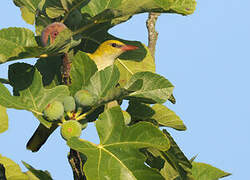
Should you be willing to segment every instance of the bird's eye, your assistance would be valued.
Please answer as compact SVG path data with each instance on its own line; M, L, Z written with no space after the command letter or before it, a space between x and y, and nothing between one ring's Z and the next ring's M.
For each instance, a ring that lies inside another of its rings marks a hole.
M116 43L112 43L111 46L113 47L117 47L117 44Z

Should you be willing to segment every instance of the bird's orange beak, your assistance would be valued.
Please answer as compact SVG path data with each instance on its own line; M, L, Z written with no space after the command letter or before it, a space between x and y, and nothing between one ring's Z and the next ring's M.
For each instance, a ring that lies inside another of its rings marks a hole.
M138 49L138 47L137 46L129 45L124 45L121 49L124 51L128 51Z

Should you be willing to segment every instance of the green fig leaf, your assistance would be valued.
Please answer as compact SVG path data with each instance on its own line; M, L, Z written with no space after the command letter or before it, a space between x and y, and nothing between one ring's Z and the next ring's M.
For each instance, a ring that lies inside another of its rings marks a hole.
M24 173L28 176L29 180L39 180L32 172L28 171Z
M78 45L81 41L82 40L75 40L73 37L73 32L69 29L65 28L67 29L65 29L57 35L55 40L53 44L51 44L44 49L46 49L45 53L53 55L55 54L64 53L68 52L70 48L71 48Z
M129 105L126 111L131 115L133 121L142 120L147 120L151 118L155 113L155 112L149 105L136 101L129 101Z
M50 7L46 8L46 14L47 14L49 18L53 19L63 15L65 12L65 10L63 8L56 6L52 7ZM57 2L55 1L50 1L53 2Z
M61 84L62 76L61 78L61 73L62 57L60 56L50 56L46 58L42 58L38 59L35 65L35 69L36 67L42 76L43 86L44 84L45 88L52 88L60 84Z
M28 180L28 176L21 171L21 169L18 164L15 163L15 162L8 158L0 155L0 164L2 164L4 166L5 170L5 175L8 180Z
M20 57L22 58L26 58L33 57L36 55L41 55L35 51L38 51L38 48L33 48L38 46L33 32L31 30L24 28L6 28L0 30L0 38L1 42L0 51L0 64L10 60L20 59Z
M143 0L145 1L137 0L125 0L127 1L117 0L106 1L100 0L91 0L87 5L82 8L82 14L86 13L93 17L103 12L108 9L112 12L113 16L113 18L118 17L140 13L147 12L174 13L172 12L184 15L188 15L193 13L195 9L196 4L195 0L182 0L178 1L166 0L165 1L159 0Z
M162 171L160 171L162 175L165 179L166 180L174 180L178 178L178 177L180 178L178 173L171 165L168 161L165 161L164 166L161 170Z
M174 87L169 81L162 76L159 75L151 72L139 72L135 74L134 74L124 88L129 89L133 84L135 82L139 79L143 80L143 84L140 90L138 90L129 94L126 98L130 100L136 99L146 103L164 103L171 95L173 91Z
M146 161L147 165L148 165L152 168L157 168L155 169L161 170L163 167L165 162L161 157L160 155L156 155L147 150L148 149L152 150L151 151L155 149L153 148L144 148L139 151L143 152L146 157Z
M90 1L88 0L62 0L58 1L46 1L45 6L47 16L53 19L63 15L65 16L65 20L75 9L80 9Z
M30 10L26 7L20 7L20 12L21 10L22 17L25 21L27 23L33 25L35 21L35 14L33 12L29 11Z
M226 177L232 174L223 171L208 164L196 162L193 162L192 165L192 174L195 179L196 180L217 180L221 178Z
M70 75L72 83L69 88L72 95L74 95L77 91L81 89L85 86L89 84L90 79L94 74L97 70L97 67L93 60L91 60L87 54L83 52L79 51L74 57L71 68Z
M32 25L33 24L34 24L36 12L38 6L41 0L13 0L14 4L19 7L20 7L21 13L22 13L22 17L25 21L27 23Z
M6 108L0 105L0 133L1 133L5 132L8 128L8 117L7 113Z
M171 146L169 150L165 151L159 151L155 149L148 149L149 151L157 156L160 154L163 159L167 162L165 165L166 166L170 163L173 169L170 168L165 168L165 169L168 172L163 172L164 170L163 168L161 171L161 174L167 174L170 170L174 175L173 168L179 175L181 180L186 180L190 172L189 172L192 167L192 165L178 146L175 142L174 140L169 133L165 130L163 130L163 132L170 141Z
M183 0L177 1L167 0L163 2L162 0L148 0L144 1L136 0L130 0L124 1L118 0L114 1L92 0L72 0L50 1L40 1L36 0L31 2L30 0L14 0L15 4L21 8L23 12L23 16L27 22L32 23L34 22L34 15L35 17L37 35L40 35L42 30L49 24L55 21L55 18L62 18L61 22L64 22L73 32L68 30L58 35L64 38L57 38L59 43L52 44L49 48L44 48L37 46L20 46L16 49L12 47L8 55L8 53L0 49L0 61L5 62L11 60L34 57L39 57L45 54L56 54L66 52L71 47L78 45L80 41L76 41L79 37L86 41L85 44L80 50L87 52L84 47L89 47L93 49L91 44L88 43L88 40L95 42L95 46L107 39L115 39L106 32L113 26L128 20L132 16L135 14L147 12L176 13L184 15L188 15L194 12L196 4L195 0ZM128 74L135 71L128 71L127 65L133 67L133 63L120 63L126 73L121 73L121 85L126 85L126 81L122 84L122 81L129 79ZM142 53L141 50L135 50L137 51L124 53L121 57L121 59L130 60ZM72 20L77 20L77 24L70 24ZM152 67L148 67L144 70L153 71ZM6 47L15 45L8 43ZM72 39L73 35L74 35L75 40ZM144 53L145 58L145 50L143 47Z
M29 171L30 172L40 180L52 180L52 178L48 172L48 171L37 170L30 165L23 161L22 162L23 164Z
M147 47L144 44L144 47L140 47L140 49L145 49L147 53L146 52L146 56L144 56L142 60L138 61L135 60L135 58L133 58L133 55L137 55L133 51L129 52L132 54L125 54L120 57L116 62L116 64L118 67L121 74L119 82L122 87L126 85L126 84L133 75L138 72L145 71L155 72L155 64L153 59ZM142 57L139 53L137 57Z
M46 47L42 47L37 44L34 33L30 30L25 28L6 28L0 30L0 38L2 45L1 43L0 50L0 64L9 61L20 59L39 57L49 57L47 56L52 55L54 56L59 54L62 53L68 52L69 49L73 47L78 45L80 42L80 40L76 40L71 36L73 36L73 32L68 29L66 29L59 33L59 34L56 38L54 43Z
M43 125L49 128L51 125L51 123L45 120L42 116L42 112L49 103L56 100L60 101L70 94L67 86L61 85L51 89L45 89L43 86L42 82L42 78L40 74L37 70L35 70L32 83L28 88L19 91L20 96L12 96L8 90L4 85L0 84L0 104L8 108L13 108L23 110L27 110L33 112L34 114L39 120ZM18 63L17 62L16 67L18 70L22 65L23 67L23 63ZM29 79L28 76L27 79Z
M96 122L96 126L100 140L100 144L98 145L82 139L72 138L66 143L72 148L86 155L87 157L87 161L84 166L84 171L87 179L112 179L116 180L117 178L124 179L162 180L164 179L156 169L152 169L144 164L145 156L139 152L139 148L154 147L165 152L169 147L169 143L168 139L160 130L150 123L142 122L129 127L125 125L121 108L117 106L107 110L99 116L99 118Z
M116 86L119 80L120 73L119 72L118 68L114 65L110 66L109 66L103 70L96 72L90 79L90 81L88 85L82 88L86 90L87 90L94 95L99 99L103 98L107 95L108 91Z
M180 117L175 114L175 112L174 112L165 106L160 104L156 104L152 106L152 108L155 112L153 116L151 118L157 121L160 125L169 127L173 128L177 130L182 130L180 131L186 130L186 127L183 122L180 118Z
M118 87L114 87L112 88L107 92L106 96L101 99L98 103L99 104L104 104L108 102L110 102L114 100L120 100L124 97L129 94L129 92L123 88Z

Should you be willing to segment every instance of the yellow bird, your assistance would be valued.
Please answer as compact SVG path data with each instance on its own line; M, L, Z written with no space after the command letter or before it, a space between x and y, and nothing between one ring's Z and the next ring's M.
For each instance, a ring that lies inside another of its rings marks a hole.
M88 52L88 56L96 63L98 70L101 70L113 64L114 64L116 58L122 54L123 53L127 51L138 49L138 47L130 45L127 45L117 40L107 40L100 45L95 52L91 54L89 53ZM37 152L46 141L48 138L58 126L59 125L55 124L50 128L47 128L41 124L40 124L29 141L28 142L26 146L26 148L32 151L33 152Z
M88 56L93 60L94 60L97 66L98 70L101 70L113 64L114 64L116 58L122 54L123 53L127 51L138 49L138 47L137 46L127 45L117 40L107 40L101 44L93 54L88 53Z

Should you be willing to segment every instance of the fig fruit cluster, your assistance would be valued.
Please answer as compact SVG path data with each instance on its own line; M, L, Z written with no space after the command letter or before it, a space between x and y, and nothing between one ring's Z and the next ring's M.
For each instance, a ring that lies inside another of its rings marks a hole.
M54 121L62 119L62 118L64 115L64 113L71 112L76 112L79 107L82 108L86 107L93 106L95 102L95 99L93 95L86 90L79 90L75 95L74 97L70 96L66 96L62 101L58 101L56 100L52 102L47 105L43 112L44 117L49 121Z

